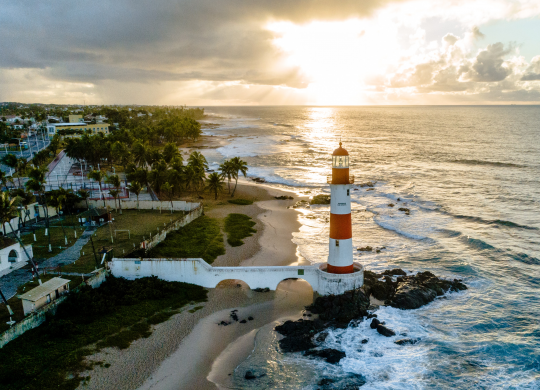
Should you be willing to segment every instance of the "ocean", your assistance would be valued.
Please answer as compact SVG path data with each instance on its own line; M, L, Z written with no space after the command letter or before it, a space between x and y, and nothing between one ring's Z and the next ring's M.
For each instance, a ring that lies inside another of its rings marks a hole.
M228 146L204 151L213 169L225 158L239 156L249 164L249 176L260 177L275 186L286 187L300 193L329 193L326 177L331 171L331 154L341 140L350 155L351 174L356 175L353 190L353 247L371 246L381 252L355 252L353 260L374 271L395 268L416 272L428 270L441 277L462 279L469 289L459 293L451 293L420 309L407 311L384 307L378 311L379 318L401 335L421 340L415 345L400 346L370 330L368 324L332 331L324 346L344 351L347 355L337 366L296 354L281 354L275 332L259 333L254 353L239 366L234 375L238 388L299 389L316 389L319 379L362 375L367 382L361 389L540 389L540 106L534 106L386 106L382 107L206 107L207 122L220 125L204 132L228 140ZM302 256L312 263L325 262L328 251L328 206L316 206L299 214L302 228L293 238ZM255 384L246 383L242 375L249 368L267 374ZM409 216L398 208L409 208Z

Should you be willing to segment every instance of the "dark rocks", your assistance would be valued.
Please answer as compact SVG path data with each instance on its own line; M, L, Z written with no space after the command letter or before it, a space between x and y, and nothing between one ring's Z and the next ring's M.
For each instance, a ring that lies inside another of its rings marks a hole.
M468 288L459 280L450 281L437 278L432 272L427 271L410 276L402 276L397 279L397 289L390 303L391 306L402 309L416 309L432 301L438 296L440 296L449 291L460 291Z
M359 184L359 186L363 188L364 187L374 187L374 183L370 181L368 182Z
M379 324L376 329L378 333L384 336L389 337L395 336L396 334L394 331L381 324Z
M368 251L370 252L374 249L370 246L365 246L367 247L358 247L357 250L360 251Z
M324 349L322 350L310 350L305 352L303 356L313 356L322 358L331 364L337 364L342 358L347 357L345 353L341 351L333 349Z
M256 178L251 178L251 180L256 182L257 183L264 183L267 181L263 178L255 177Z
M311 205L325 205L330 204L330 195L319 194L319 195L314 196L310 202Z
M248 319L250 321L254 320L255 319L251 316L249 316Z
M387 207L394 207L395 205L391 203L387 205L389 206Z
M402 211L405 212L406 215L410 215L410 210L407 208L402 207L398 209L400 210L398 211Z
M347 377L336 379L328 378L324 378L320 380L315 388L319 390L357 390L366 383L366 379L361 375L353 374Z
M238 321L243 324L248 322L246 321L248 320L242 319L244 320Z
M371 330L372 329L376 329L379 324L381 324L381 322L376 318L374 319L373 319L370 325Z
M404 345L411 344L411 345L415 344L420 340L414 339L402 339L394 341L395 344L400 345Z
M308 310L315 314L319 314L319 318L323 321L331 321L336 324L339 323L344 323L348 324L351 320L364 317L368 314L367 309L370 303L368 298L361 289L348 291L341 295L336 296L332 295L317 298L313 304L307 307Z
M217 325L226 326L230 324L229 322L222 321Z
M256 288L251 291L260 292L268 292L271 290L268 287L266 288Z
M360 342L363 344L369 343L368 342L369 340L368 339L364 339Z
M381 274L384 275L393 276L397 275L402 276L406 276L407 274L404 270L400 269L393 269L391 270L386 270Z
M281 325L276 326L275 330L279 333L286 337L279 341L280 347L283 352L294 352L305 351L313 348L316 346L312 340L312 336L324 329L324 324L321 320L309 321L301 319L295 322L291 321L287 321Z
M328 335L328 332L326 331L319 333L315 339L316 342L321 343L325 341Z
M230 316L233 321L238 322L238 318L237 313L236 315L237 310L233 310L232 312L231 310Z
M248 380L258 379L256 378L258 377L254 375L252 371L247 371L245 374L244 378Z
M291 196L275 196L274 198L278 200L292 200L295 199Z
M435 275L428 271L408 276L404 270L400 269L386 270L381 275L370 271L364 271L364 284L363 288L367 296L373 295L377 299L385 301L385 303L397 308L404 309L416 309L434 300L437 296L441 296L448 291L458 291L468 289L460 280L451 281L438 278ZM390 276L399 276L395 283ZM384 277L384 281L379 280Z

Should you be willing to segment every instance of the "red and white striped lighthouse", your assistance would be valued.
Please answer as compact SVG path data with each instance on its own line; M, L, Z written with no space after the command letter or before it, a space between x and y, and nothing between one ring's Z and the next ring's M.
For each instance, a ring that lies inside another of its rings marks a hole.
M327 264L327 273L342 274L352 273L354 269L353 262L352 230L350 192L350 185L354 183L354 176L349 176L349 155L340 142L339 147L333 152L332 159L332 175L327 178L330 185L331 192L330 227L329 252Z

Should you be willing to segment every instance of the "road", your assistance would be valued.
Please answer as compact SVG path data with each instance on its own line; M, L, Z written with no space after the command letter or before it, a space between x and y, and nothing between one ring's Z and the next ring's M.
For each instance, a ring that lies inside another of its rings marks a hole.
M50 141L47 136L35 135L30 137L25 141L28 142L29 147L27 150L19 151L8 151L4 150L0 150L0 159L7 154L14 154L17 158L24 157L29 159L35 154L49 145ZM0 169L5 172L10 173L10 168L0 163Z

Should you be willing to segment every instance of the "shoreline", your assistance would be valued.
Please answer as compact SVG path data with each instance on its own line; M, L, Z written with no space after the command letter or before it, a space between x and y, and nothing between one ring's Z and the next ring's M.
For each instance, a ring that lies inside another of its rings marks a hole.
M80 385L79 389L98 389L106 387L118 390L129 389L212 389L221 388L215 383L228 376L233 361L240 362L249 355L250 345L245 336L283 317L297 316L313 298L313 292L306 282L285 281L281 283L276 292L261 293L252 291L245 285L230 281L220 283L215 289L209 289L208 300L199 311L190 314L187 307L164 323L156 325L150 337L137 340L126 350L106 349L88 358L89 362L101 362L110 364L109 368L96 366L85 374L90 376L90 381L85 385ZM297 245L292 242L293 233L298 231L301 225L298 219L298 211L286 208L300 199L308 198L295 193L251 182L244 179L238 183L238 197L249 197L262 199L246 206L226 204L221 207L209 207L207 215L216 218L223 218L231 212L243 213L254 219L257 232L244 240L244 245L233 248L225 240L226 254L218 257L212 265L219 266L243 266L304 264L308 262L297 254ZM230 311L237 308L240 320L250 316L254 319L244 324L234 322L228 326L217 326L219 322L230 320ZM273 196L294 195L295 200L276 200Z

